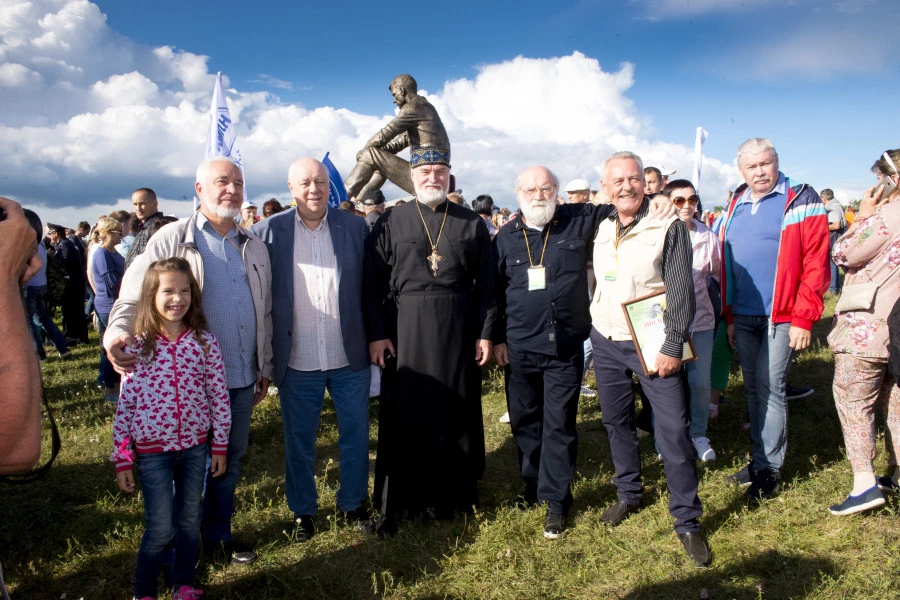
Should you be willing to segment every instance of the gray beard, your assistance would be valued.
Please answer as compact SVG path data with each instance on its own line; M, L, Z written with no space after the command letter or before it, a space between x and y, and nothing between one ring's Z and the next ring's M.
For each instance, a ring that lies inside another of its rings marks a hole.
M219 217L224 219L229 218L233 219L237 217L240 213L240 208L231 209L218 205L213 206L207 203L204 203L207 207L210 210Z
M555 202L549 202L544 206L525 206L520 203L520 209L527 224L533 227L542 228L553 218L556 208L556 203Z
M445 200L446 192L442 190L437 190L425 189L423 190L416 190L418 200L432 208L435 207Z

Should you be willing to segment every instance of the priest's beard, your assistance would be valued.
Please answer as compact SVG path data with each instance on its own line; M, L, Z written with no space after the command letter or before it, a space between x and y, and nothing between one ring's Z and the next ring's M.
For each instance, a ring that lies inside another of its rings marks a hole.
M529 203L519 202L520 208L527 224L533 227L542 228L552 219L556 209L556 205L555 200L549 201L542 199L533 200Z
M421 187L413 185L418 200L433 208L445 200L448 189L442 185L436 186L427 183L426 185Z
M203 204L217 216L224 219L229 218L233 219L238 216L240 212L240 208L230 208L220 205L215 205L204 200L203 199Z

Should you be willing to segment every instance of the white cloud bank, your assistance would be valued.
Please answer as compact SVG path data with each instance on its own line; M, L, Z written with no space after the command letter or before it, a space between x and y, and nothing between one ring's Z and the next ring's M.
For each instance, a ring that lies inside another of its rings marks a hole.
M0 192L35 208L45 219L70 224L125 205L132 189L152 186L163 199L163 210L184 215L189 209L195 167L203 155L214 76L207 68L207 57L166 47L150 48L133 42L110 29L98 7L85 0L39 0L3 4L0 9L0 51L0 157L5 168ZM569 56L545 59L516 58L502 63L482 65L474 79L456 79L428 97L441 113L453 143L453 166L459 185L468 197L489 192L503 205L514 206L513 186L517 173L531 164L546 164L558 174L563 184L574 177L588 177L597 188L599 164L612 152L628 148L642 156L646 164L664 165L687 177L692 169L694 149L653 139L649 119L638 112L626 94L634 82L634 67L626 63L614 72L604 71L598 61L577 52ZM283 105L272 94L228 91L251 198L287 197L286 175L289 164L300 156L322 157L327 150L338 167L346 176L361 145L392 116L363 115L342 108ZM734 166L706 157L701 191L715 205L739 179ZM385 108L391 99L380 89L371 93L384 95Z

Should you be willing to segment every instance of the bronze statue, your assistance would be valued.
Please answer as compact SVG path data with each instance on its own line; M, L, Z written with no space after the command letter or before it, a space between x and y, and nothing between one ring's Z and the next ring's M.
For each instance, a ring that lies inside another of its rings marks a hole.
M424 146L434 146L445 149L450 149L450 142L443 124L436 110L425 97L418 95L416 81L409 74L401 74L394 78L389 87L395 103L400 108L399 113L392 121L370 139L356 157L357 163L344 182L349 197L361 197L361 193L381 188L388 179L409 194L415 194L411 179L409 162L395 155L406 148L413 149Z

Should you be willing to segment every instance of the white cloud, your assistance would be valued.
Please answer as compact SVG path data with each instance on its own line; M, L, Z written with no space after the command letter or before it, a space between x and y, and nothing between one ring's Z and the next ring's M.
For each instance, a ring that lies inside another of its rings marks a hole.
M0 86L9 88L30 87L35 87L39 85L43 79L40 74L18 63L5 63L0 66Z
M68 224L125 206L132 189L148 185L159 193L164 211L186 214L193 194L193 173L204 152L210 96L215 76L208 70L207 57L167 47L147 48L113 32L97 7L83 0L37 0L0 9L0 23L15 23L17 36L0 38L0 81L27 78L34 89L15 88L15 94L0 95L0 154L5 176L0 194L11 195L37 208L44 218ZM626 63L609 72L595 59L576 52L568 56L542 59L519 58L480 66L475 78L452 80L428 96L444 118L452 142L454 172L467 197L490 192L502 205L514 206L513 185L518 172L533 164L546 164L563 180L589 176L593 187L599 187L599 164L615 150L630 149L643 156L646 164L663 164L684 176L692 170L693 148L654 139L649 117L641 114L627 95L635 80L634 66ZM338 107L308 107L282 103L270 94L229 89L228 96L244 162L251 199L287 198L286 174L289 163L301 156L321 157L330 150L332 159L345 176L352 169L356 152L392 115L366 115ZM706 158L702 191L705 197L722 198L738 179L734 166ZM371 91L383 100L386 111L391 98L380 88ZM396 188L388 186L385 194L402 195Z

